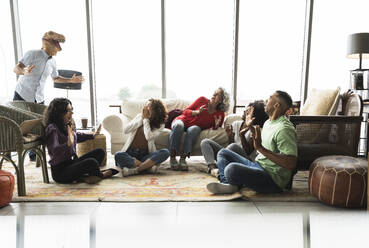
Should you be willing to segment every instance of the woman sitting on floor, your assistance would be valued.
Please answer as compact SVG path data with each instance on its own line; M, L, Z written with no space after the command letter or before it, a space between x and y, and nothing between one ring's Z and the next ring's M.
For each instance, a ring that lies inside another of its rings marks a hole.
M210 128L216 129L223 124L225 113L229 107L229 94L220 86L213 94L212 98L210 100L205 97L200 97L183 111L183 113L174 120L171 125L171 131L169 139L170 161L170 165L173 170L181 170L186 171L188 170L188 166L186 162L186 157L189 157L193 147L196 142L201 131ZM180 144L182 136L186 130L186 134L184 139L183 150L180 155L179 164L175 157L179 152Z
M142 114L138 114L124 129L124 134L130 134L121 152L115 153L115 162L117 167L122 168L122 176L128 176L138 174L143 171L147 171L155 174L159 165L169 157L169 153L168 149L157 150L154 142L156 138L164 128L164 124L168 116L166 108L160 100L154 99L150 99L145 105L142 110Z
M87 183L94 184L119 172L114 169L108 169L101 172L99 168L103 161L106 155L104 149L96 149L80 157L77 156L76 151L76 143L82 142L93 138L100 133L101 125L98 128L94 134L88 134L72 131L72 121L73 109L71 101L65 98L54 98L44 113L44 124L46 127L45 134L48 151L50 157L50 161L52 176L55 182L62 183L72 183L76 181L83 181Z
M263 127L264 122L269 118L265 111L265 106L264 101L258 100L250 103L243 113L242 120L235 121L230 125L226 127L226 131L228 136L229 144L226 148L244 157L254 161L256 155L256 151L253 146L253 141L251 138L251 134L245 120L246 117L253 108L253 112L252 116L254 119L253 124ZM201 143L201 150L206 162L207 166L206 172L216 177L218 176L217 162L216 159L218 153L223 147L214 141L210 139L204 139Z

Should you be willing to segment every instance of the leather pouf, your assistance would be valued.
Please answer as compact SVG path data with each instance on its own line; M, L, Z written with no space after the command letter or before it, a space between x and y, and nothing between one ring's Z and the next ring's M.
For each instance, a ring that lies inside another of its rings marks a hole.
M321 157L315 160L310 167L309 174L309 187L310 193L324 203L335 206L344 207L357 208L365 206L367 194L367 185L368 161L361 159L352 157L335 155L333 156L327 156Z
M0 170L0 207L7 205L11 200L13 195L14 187L15 179L14 181L14 176L10 173L6 171L2 170Z

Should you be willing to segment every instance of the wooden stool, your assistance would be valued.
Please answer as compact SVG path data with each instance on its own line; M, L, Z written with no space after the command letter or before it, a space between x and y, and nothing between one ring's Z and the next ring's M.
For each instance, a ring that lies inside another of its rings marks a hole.
M85 141L77 144L77 153L78 157L79 157L97 148L102 148L106 153L106 136L103 134L98 134L94 139ZM105 166L106 164L107 157L105 155L105 158L101 165L99 166Z
M346 156L332 155L334 156L327 156L321 157L315 160L310 167L309 174L309 187L310 193L324 203L331 205L343 207L351 207L356 208L365 206L367 194L367 184L368 162L362 159Z

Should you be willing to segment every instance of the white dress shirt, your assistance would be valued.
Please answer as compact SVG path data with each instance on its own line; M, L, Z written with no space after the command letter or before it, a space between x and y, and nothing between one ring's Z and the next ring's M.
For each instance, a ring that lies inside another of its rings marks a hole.
M21 75L18 80L15 91L26 101L33 102L44 102L44 90L46 79L50 74L53 79L59 76L54 58L49 56L44 50L40 49L38 50L33 50L26 52L20 62L26 66L30 66L34 65L35 67L29 75Z

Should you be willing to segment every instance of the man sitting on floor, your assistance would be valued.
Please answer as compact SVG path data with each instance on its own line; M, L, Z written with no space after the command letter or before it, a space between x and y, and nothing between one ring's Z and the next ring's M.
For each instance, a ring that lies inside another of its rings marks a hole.
M268 114L269 118L265 123L261 133L259 126L251 126L254 120L253 115L253 109L246 117L246 123L252 133L253 144L255 148L259 153L254 162L247 159L228 149L224 149L220 150L217 156L220 182L208 183L207 188L211 193L218 194L234 193L238 191L239 187L244 186L261 193L278 193L283 191L289 184L296 166L297 158L297 138L296 131L293 125L285 115L286 111L292 106L292 99L288 93L281 91L276 91L267 101L264 111Z

